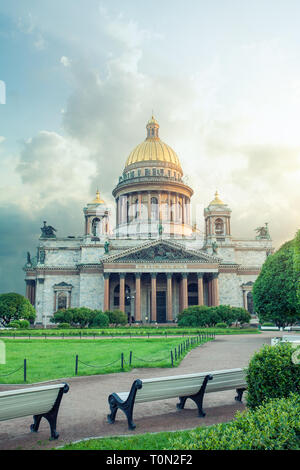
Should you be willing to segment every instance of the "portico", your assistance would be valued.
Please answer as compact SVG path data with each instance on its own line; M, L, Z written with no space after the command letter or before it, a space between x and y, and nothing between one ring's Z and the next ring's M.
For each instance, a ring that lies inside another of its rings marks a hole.
M169 241L159 240L133 250L128 250L120 255L115 255L106 259L103 265L105 283L104 288L104 310L119 309L127 314L129 322L133 321L139 323L163 323L174 322L178 313L189 306L194 305L203 305L214 306L219 304L218 279L218 260L208 255L200 255L192 250L186 250Z

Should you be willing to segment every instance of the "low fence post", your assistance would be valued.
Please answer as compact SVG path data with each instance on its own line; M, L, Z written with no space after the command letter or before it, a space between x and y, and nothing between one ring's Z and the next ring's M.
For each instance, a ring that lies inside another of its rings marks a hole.
M174 363L173 362L173 353L171 349L171 364L173 368Z
M125 354L121 353L121 369L124 370L124 355Z
M27 376L27 361L28 360L24 359L24 382L26 382Z
M129 364L131 367L132 363L132 351L130 351Z
M78 373L78 355L76 355L75 364L75 375L79 374Z
M175 347L175 361L177 361L177 352Z

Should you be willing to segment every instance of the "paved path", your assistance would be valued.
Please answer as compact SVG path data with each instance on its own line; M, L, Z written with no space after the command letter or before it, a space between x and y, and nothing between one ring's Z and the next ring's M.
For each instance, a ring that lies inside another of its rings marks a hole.
M56 382L66 381L70 386L70 391L63 396L58 418L57 430L60 434L58 441L49 441L50 430L47 421L42 419L38 434L29 433L29 429L33 417L20 418L8 421L0 422L0 449L44 449L56 447L76 440L91 437L123 435L182 429L188 429L201 425L208 425L231 420L237 411L245 409L245 405L234 400L235 390L208 394L204 397L204 408L207 414L205 418L198 418L196 406L191 400L187 400L186 409L180 411L176 409L177 399L173 399L136 405L134 411L135 431L128 431L126 418L122 412L118 411L116 423L112 425L107 423L106 418L109 411L107 398L111 392L129 390L133 381L138 378L143 379L147 378L242 367L246 366L254 352L261 348L263 344L270 344L271 337L282 335L277 332L265 332L261 334L217 336L215 340L193 350L185 357L177 368L171 369L134 369L129 372L103 375L67 378ZM21 387L0 385L0 391Z

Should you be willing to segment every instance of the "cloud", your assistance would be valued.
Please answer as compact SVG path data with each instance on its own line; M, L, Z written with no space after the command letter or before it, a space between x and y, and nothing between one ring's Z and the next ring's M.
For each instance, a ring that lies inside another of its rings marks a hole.
M4 142L6 140L4 136L0 136L0 144Z
M17 27L20 32L24 34L29 35L33 37L33 44L36 49L40 51L44 50L46 48L47 42L42 34L38 25L39 23L38 19L33 16L31 12L28 12L28 14L22 17L19 17L17 21Z
M69 57L63 56L62 56L60 60L60 63L65 67L70 67L71 63L72 63L71 59L67 58Z
M23 184L23 189L26 193L26 197L22 202L24 209L34 208L39 209L50 203L55 204L59 202L66 205L76 201L79 203L89 196L89 188L91 180L95 172L96 166L93 160L91 159L89 150L82 145L75 139L71 137L66 137L54 132L44 131L40 131L38 135L24 143L16 170Z

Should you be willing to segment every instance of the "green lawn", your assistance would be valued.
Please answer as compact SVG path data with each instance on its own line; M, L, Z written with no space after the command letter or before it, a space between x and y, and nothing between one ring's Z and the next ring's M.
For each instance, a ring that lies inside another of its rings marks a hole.
M171 350L175 356L175 348L178 357L178 346L185 343L186 338L163 338L112 339L2 339L6 346L6 364L0 364L0 383L24 383L23 361L26 357L27 367L27 378L26 383L34 383L48 380L75 376L75 359L78 354L78 375L87 375L122 372L121 363L121 354L124 354L124 372L134 367L171 367ZM184 351L173 365L177 366L184 356L195 344ZM132 362L130 366L129 359L132 350ZM12 374L16 369L21 369Z
M200 334L204 335L213 334L217 335L248 334L258 334L261 332L256 328L242 328L238 327L218 328L197 328L187 327L183 328L175 326L171 327L167 327L137 326L130 327L102 328L74 328L62 329L58 327L50 329L38 329L34 328L26 329L4 329L0 330L0 337L31 337L35 336L44 337L54 336L63 337L71 336L76 337L82 337L86 336L93 337L106 336L113 337L122 336L129 337L168 336L166 337L194 335Z
M178 437L184 439L188 439L191 431L185 431L167 432L153 433L149 433L132 436L120 437L104 438L87 440L72 444L66 445L60 450L119 450L161 450L168 449L170 445L170 439L175 439Z

